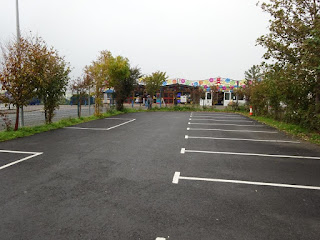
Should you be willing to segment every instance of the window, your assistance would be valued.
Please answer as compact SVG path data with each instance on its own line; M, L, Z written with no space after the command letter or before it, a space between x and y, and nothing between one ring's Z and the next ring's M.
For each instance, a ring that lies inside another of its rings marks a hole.
M241 93L238 93L238 100L244 100L244 96L243 93L239 92ZM236 93L232 93L231 97L233 100L237 100L237 96L236 98L237 94Z
M207 93L207 99L209 99L210 101L211 97L211 93Z
M230 100L230 93L225 93L225 100L228 100L226 101Z

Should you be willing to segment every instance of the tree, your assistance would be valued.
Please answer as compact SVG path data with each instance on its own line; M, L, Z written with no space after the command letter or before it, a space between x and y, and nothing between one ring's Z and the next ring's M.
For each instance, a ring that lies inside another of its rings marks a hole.
M101 51L99 56L97 60L92 62L91 66L87 66L85 67L88 77L93 80L92 81L95 91L94 90L95 104L95 115L98 116L101 114L102 101L103 95L103 88L109 85L108 80L108 63L112 56L111 52L107 51Z
M14 130L18 130L19 118L19 110L21 106L26 106L32 98L36 96L36 90L38 86L40 77L37 64L42 62L42 56L43 46L41 38L22 38L17 42L12 41L1 48L2 52L2 60L0 67L0 82L2 85L2 89L6 91L10 96L10 98L2 97L2 101L6 103L12 103L16 108L16 120Z
M244 89L240 89L238 88L235 92L239 95L245 95L246 97L247 104L250 104L252 93L252 87L258 83L261 79L263 75L261 72L261 67L258 65L253 65L249 70L245 71L245 73L246 85Z
M203 89L199 87L194 87L192 90L191 94L192 104L195 105L199 105L200 103L200 99L205 97L205 93Z
M56 50L52 49L49 51L44 51L43 58L42 62L45 62L45 65L40 69L38 71L42 72L39 84L38 91L38 97L42 100L44 105L45 117L46 123L52 123L52 119L54 115L54 111L59 107L60 100L65 94L66 88L68 84L69 78L70 69L69 64L65 62L64 58L59 56Z
M261 6L264 11L269 13L273 18L270 22L270 33L260 37L257 41L260 45L264 46L267 50L264 56L267 59L273 59L276 63L269 67L267 81L282 90L278 99L282 98L286 107L285 112L285 116L287 120L302 124L311 128L320 129L320 0L271 0L267 3L262 3ZM271 93L275 97L274 92L268 92L268 97L270 101Z
M138 68L132 69L130 69L129 61L128 59L121 56L116 56L118 57L111 57L108 66L108 76L110 86L114 87L115 93L116 102L117 110L120 110L119 111L123 110L123 104L126 99L131 93L134 87L134 84L140 75L140 71Z
M245 71L245 79L248 80L252 81L256 81L256 82L261 80L262 75L261 73L260 66L258 65L254 65L247 71Z
M81 107L83 99L85 98L87 94L87 90L89 89L91 83L90 80L87 75L84 75L81 79L80 77L73 81L72 85L71 86L72 91L76 91L77 93L76 95L78 99L78 116L80 119L81 115Z
M286 68L293 69L292 76L288 76L289 70L286 75L292 79L296 78L297 75L301 77L295 81L303 81L305 86L309 88L313 98L316 112L320 114L320 52L320 4L320 0L270 0L270 3L263 3L261 6L263 10L271 14L273 18L269 27L270 33L259 38L257 43L267 48L267 53L263 56L267 59L274 58L286 72Z
M149 95L150 94L152 97L156 93L167 79L166 72L162 72L158 71L153 73L152 74L147 76L144 80L146 85L146 89Z

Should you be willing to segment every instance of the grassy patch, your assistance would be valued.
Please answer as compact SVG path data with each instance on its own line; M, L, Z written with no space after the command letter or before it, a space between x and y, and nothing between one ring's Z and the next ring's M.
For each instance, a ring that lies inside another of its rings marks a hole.
M277 129L285 132L301 139L307 141L320 145L320 134L316 132L311 131L302 127L298 125L283 122L275 120L271 118L260 116L249 116L249 117L262 123L264 123ZM243 114L247 116L249 115L247 114Z
M42 125L31 127L23 127L19 129L16 131L11 130L9 131L0 131L0 142L14 139L33 135L39 133L48 131L65 127L71 126L77 124L91 121L99 119L113 116L121 114L128 112L133 112L133 110L129 110L119 111L112 110L107 113L103 114L99 117L93 116L77 118L73 118L65 119L55 122L51 124Z

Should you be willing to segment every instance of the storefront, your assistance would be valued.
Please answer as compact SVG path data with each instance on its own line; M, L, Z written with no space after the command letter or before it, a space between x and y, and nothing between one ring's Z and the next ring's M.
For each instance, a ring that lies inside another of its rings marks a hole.
M196 103L205 106L220 105L227 106L232 101L236 101L236 96L234 93L236 89L245 88L245 80L232 80L228 78L217 78L212 78L205 80L199 80L173 79L169 79L161 86L159 91L153 96L154 103L159 104L181 104ZM126 103L132 104L133 103L139 103L143 104L148 94L144 85L143 79L139 79L139 84L129 98L127 98ZM238 103L241 105L245 103L245 99L238 96ZM195 96L198 94L202 96Z

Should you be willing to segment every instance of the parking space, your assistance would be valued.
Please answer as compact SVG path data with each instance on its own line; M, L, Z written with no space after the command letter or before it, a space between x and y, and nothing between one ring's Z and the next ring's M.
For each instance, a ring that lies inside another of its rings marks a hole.
M291 139L274 129L242 116L234 114L227 114L213 113L209 114L191 113L185 135L186 143L185 147L181 149L180 153L184 155L186 160L190 165L182 168L186 175L182 176L180 172L175 172L173 179L173 183L178 184L179 179L194 181L203 181L219 183L241 184L256 185L273 187L292 187L319 190L320 183L318 177L320 170L319 159L320 161L319 149L296 140ZM219 123L211 123L211 119L219 119ZM308 184L312 186L296 187L300 184ZM237 124L236 121L245 121L247 124ZM207 120L199 121L200 118L205 116ZM189 126L197 126L197 128L192 128Z
M105 131L107 131L121 126L132 122L136 120L137 119L118 118L104 118L106 119L101 119L94 122L89 122L83 123L70 127L66 127L66 129L85 130Z
M4 169L19 163L30 159L38 156L42 154L43 153L37 152L28 152L20 151L4 150L0 150L0 170Z

